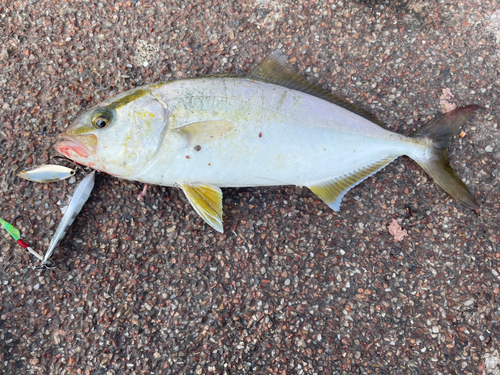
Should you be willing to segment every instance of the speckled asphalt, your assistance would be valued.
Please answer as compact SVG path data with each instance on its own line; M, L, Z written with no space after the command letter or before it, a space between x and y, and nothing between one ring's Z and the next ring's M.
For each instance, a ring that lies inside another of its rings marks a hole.
M345 195L340 213L333 212L306 188L292 187L224 189L224 235L211 230L196 214L178 189L151 186L142 202L135 199L143 186L101 174L88 202L54 256L55 270L34 269L37 260L15 244L5 231L0 235L0 374L484 374L500 374L500 196L499 106L500 102L500 7L496 1L479 0L329 1L251 0L244 2L205 0L188 2L124 1L90 1L1 1L0 5L0 217L10 221L18 214L25 214L15 222L27 242L44 252L82 173L61 183L37 184L15 178L16 171L45 163L60 163L53 148L59 134L82 111L117 93L151 82L223 72L243 75L275 49L282 50L296 70L312 81L370 110L393 130L407 135L453 105L479 104L483 107L453 140L449 153L452 165L482 205L476 212L465 208L448 196L409 158L401 158ZM408 235L398 243L387 228L395 220Z

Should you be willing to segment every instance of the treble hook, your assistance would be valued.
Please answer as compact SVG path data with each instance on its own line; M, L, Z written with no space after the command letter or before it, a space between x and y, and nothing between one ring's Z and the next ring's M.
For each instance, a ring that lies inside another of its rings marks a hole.
M14 224L19 217L21 217L21 216L26 218L30 224L31 227L33 227L33 225L31 221L27 215L23 214L19 214L15 216L13 220L12 220L10 224L13 226L14 226Z

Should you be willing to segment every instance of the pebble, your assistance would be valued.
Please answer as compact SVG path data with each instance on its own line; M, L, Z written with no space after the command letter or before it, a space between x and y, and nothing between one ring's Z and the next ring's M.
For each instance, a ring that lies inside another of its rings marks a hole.
M467 307L472 305L475 302L474 299L470 299L466 301L462 304Z

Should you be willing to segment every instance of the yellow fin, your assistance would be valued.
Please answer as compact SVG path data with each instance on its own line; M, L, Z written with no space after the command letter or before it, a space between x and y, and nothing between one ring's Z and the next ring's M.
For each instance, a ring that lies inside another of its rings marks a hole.
M191 123L174 129L174 131L178 132L186 136L186 137L190 143L202 144L206 144L225 135L234 129L233 125L230 121L224 120L212 120L208 121L204 121Z
M219 232L223 234L222 215L223 211L222 206L222 192L219 187L203 184L180 184L181 187L187 198L195 210L203 219L206 223Z
M340 211L340 204L343 197L350 189L377 172L395 159L392 157L383 159L368 166L348 174L336 178L320 181L308 186L310 190L314 192L319 197L329 206L336 211Z

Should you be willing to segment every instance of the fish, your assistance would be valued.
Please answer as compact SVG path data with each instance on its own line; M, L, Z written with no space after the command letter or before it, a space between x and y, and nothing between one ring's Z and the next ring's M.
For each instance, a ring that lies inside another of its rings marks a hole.
M45 266L48 262L54 251L63 238L88 199L93 189L95 182L96 171L93 171L86 176L80 183L76 189L74 194L49 244L49 246L45 254L41 263L41 266Z
M244 77L230 75L197 77L149 84L119 94L80 114L61 136L54 149L78 163L123 179L146 183L180 188L194 209L206 223L223 234L222 188L287 185L306 186L335 211L339 211L342 198L349 190L377 172L400 156L407 155L421 166L441 188L463 205L472 209L480 208L474 197L450 166L446 150L453 136L480 108L477 104L461 107L429 122L412 135L407 136L390 131L372 114L310 82L294 71L280 51L275 51Z
M18 173L17 172L17 176L24 179L35 182L55 182L63 180L69 178L75 174L75 170L64 166L58 165L48 164L44 164L31 169L22 171Z

